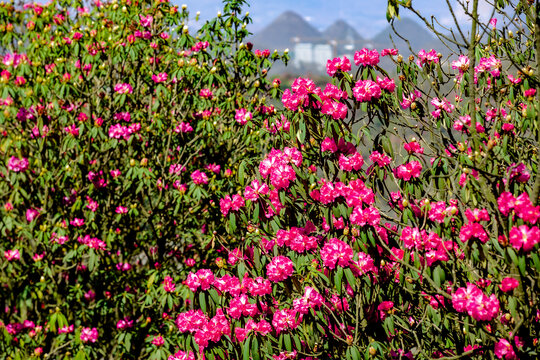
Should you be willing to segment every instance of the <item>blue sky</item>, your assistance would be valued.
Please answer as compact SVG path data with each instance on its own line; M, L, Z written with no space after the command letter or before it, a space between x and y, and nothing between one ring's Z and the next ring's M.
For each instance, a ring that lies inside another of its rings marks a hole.
M319 29L324 29L338 19L343 19L355 28L364 38L371 38L384 28L388 24L385 17L387 0L249 0L250 6L246 8L254 21L249 27L250 31L254 33L263 28L283 12L287 10L292 10L300 14L314 26ZM433 15L444 24L450 24L451 20L445 0L413 0L413 5L429 18ZM222 7L222 0L172 0L177 4L187 4L193 16L197 11L201 11L201 19L207 19L213 17ZM455 8L458 18L464 18L463 13L456 4ZM480 4L480 14L485 13L485 4ZM408 15L402 10L402 14L413 19L414 15ZM457 0L449 1L454 4Z

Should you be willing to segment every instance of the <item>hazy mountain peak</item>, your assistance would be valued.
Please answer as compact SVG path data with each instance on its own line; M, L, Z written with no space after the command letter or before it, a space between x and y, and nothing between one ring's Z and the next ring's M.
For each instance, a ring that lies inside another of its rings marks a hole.
M350 25L342 19L338 19L323 32L323 36L328 39L334 40L353 41L359 41L363 40L357 31Z

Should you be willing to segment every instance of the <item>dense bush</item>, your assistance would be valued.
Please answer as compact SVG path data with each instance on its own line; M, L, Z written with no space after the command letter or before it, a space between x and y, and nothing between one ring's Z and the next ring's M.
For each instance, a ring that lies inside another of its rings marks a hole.
M218 204L220 197L237 189L234 177L241 159L256 157L282 121L267 101L280 85L266 79L269 67L282 56L253 48L244 42L249 15L240 11L244 1L227 1L222 12L193 35L188 27L189 13L185 7L174 6L165 1L125 1L95 2L88 8L80 1L53 1L47 5L2 3L0 7L0 32L2 40L0 142L1 261L0 316L0 358L28 358L42 354L52 358L166 358L176 341L168 335L176 307L183 303L170 279L177 279L184 269L197 268L221 255L214 234L225 232Z
M327 71L333 82L320 89L310 79L298 78L281 98L292 128L261 161L246 161L238 177L245 191L220 200L221 210L229 222L229 234L243 234L245 241L239 248L229 247L228 264L188 274L185 284L190 288L189 305L177 316L176 325L185 338L185 351L205 353L208 358L302 359L323 358L448 358L534 358L538 357L540 259L538 253L540 208L538 204L538 105L536 65L539 48L531 45L540 38L537 7L529 3L497 2L504 25L478 23L476 0L466 10L473 18L470 39L447 35L461 51L446 60L434 50L424 50L406 60L394 49L356 51L354 59L338 58L328 60ZM395 79L378 66L381 56L391 56L396 66ZM395 14L397 3L389 6L389 15Z
M396 49L359 49L353 58L330 58L326 70L333 81L320 89L310 79L299 78L281 94L283 113L264 104L265 88L275 97L279 90L265 79L269 53L237 45L246 34L238 2L228 1L222 14L204 26L194 40L184 27L188 14L165 3L99 4L88 16L81 10L68 16L57 4L16 9L11 5L1 6L4 37L2 144L3 167L2 282L1 298L5 303L2 350L4 357L220 359L500 358L538 358L540 257L538 149L540 120L537 66L540 48L537 6L529 1L497 1L499 22L478 22L478 0L462 4L473 19L468 35L457 22L451 35L439 33L455 52L448 60L434 50L424 50L405 60ZM405 8L421 16L409 1L389 1L389 19ZM381 55L392 57L396 71L378 67ZM49 25L50 40L37 36Z

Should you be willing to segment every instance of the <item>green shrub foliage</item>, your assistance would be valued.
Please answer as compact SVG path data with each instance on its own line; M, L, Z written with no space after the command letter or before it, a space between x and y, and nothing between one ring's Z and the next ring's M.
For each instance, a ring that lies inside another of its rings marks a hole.
M187 268L197 268L219 255L220 247L212 234L225 232L218 205L221 194L237 191L234 179L240 160L257 156L273 134L268 131L279 120L273 106L265 101L279 90L266 78L270 66L280 55L254 49L244 41L250 17L241 9L242 1L228 1L219 15L192 34L187 22L194 19L185 7L174 6L165 1L122 1L106 2L54 1L47 5L2 3L0 10L2 58L0 127L2 132L1 144L0 187L2 207L1 234L0 301L2 305L0 358L28 358L41 352L52 358L142 358L166 356L172 339L156 353L151 337L169 332L168 320L183 301L177 294L163 291L161 284L167 276L177 277Z

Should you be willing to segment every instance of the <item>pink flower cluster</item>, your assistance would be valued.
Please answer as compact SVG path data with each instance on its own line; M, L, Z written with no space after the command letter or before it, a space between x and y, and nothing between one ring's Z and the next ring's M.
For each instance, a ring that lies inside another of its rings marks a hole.
M385 154L384 153L382 154L377 151L373 151L369 157L369 158L373 163L378 165L380 167L384 167L390 164L392 160L392 158Z
M229 307L227 310L228 315L235 319L240 319L242 316L247 317L252 317L256 316L259 312L258 308L256 303L250 303L247 294L242 294L242 295L232 298L230 302Z
M253 319L249 319L246 323L244 327L235 327L235 333L236 337L239 342L243 342L249 334L251 332L255 332L263 336L269 334L272 330L271 324L264 320L260 320L257 324Z
M270 281L275 282L280 282L290 277L294 271L294 265L292 261L288 257L282 256L275 256L267 266L267 276Z
M513 209L516 215L523 220L532 224L536 224L540 218L540 206L534 206L530 200L527 193L523 193L517 197L513 197L515 196L509 192L503 192L497 200L500 212L507 217Z
M379 54L377 50L370 50L366 48L363 48L362 50L355 52L354 59L355 65L370 66L374 66L378 64L379 62Z
M431 104L435 107L435 110L431 113L434 118L439 118L441 114L441 111L445 111L447 113L452 113L455 108L455 106L450 103L445 97L441 100L438 98L434 98L431 100Z
M78 242L96 250L106 250L106 243L103 241L97 238L93 238L88 235L83 236L85 237L78 236Z
M189 332L194 333L194 338L197 345L203 349L207 347L209 343L209 341L218 342L224 334L226 336L231 336L231 326L221 308L216 310L216 315L209 320L204 313L200 310L195 311L191 310L187 312L179 314L176 320L176 325L181 333Z
M244 125L250 121L253 117L252 113L244 108L239 108L241 109L237 109L235 115L235 119L240 125Z
M131 124L128 126L124 126L120 124L112 125L111 126L108 133L110 138L118 139L122 138L125 140L129 140L132 134L136 133L137 132L141 129L141 127L140 123L133 123L135 124Z
M179 351L174 354L169 356L168 359L169 360L195 360L195 353L188 351L189 352Z
M417 228L405 227L402 231L400 239L403 243L404 247L408 249L423 252L428 267L439 261L445 262L449 260L448 254L450 250L459 248L451 241L443 241L439 236L439 235L433 232L428 234L425 230L420 230Z
M324 266L330 269L334 269L338 265L344 267L349 266L354 254L351 246L344 242L336 238L332 238L324 245L320 252L322 261Z
M168 74L163 72L162 73L154 74L152 76L152 80L156 83L161 83L166 82L168 78Z
M353 89L353 95L358 102L369 102L376 99L380 98L381 94L381 87L375 81L367 79L369 80L359 80L355 85Z
M476 285L468 283L466 287L459 288L456 292L452 294L452 303L454 308L459 312L466 312L477 321L490 321L496 318L499 311L500 305L498 300L494 294L489 297L484 294Z
M241 195L236 194L231 196L227 194L224 198L220 199L220 209L223 216L227 216L230 210L231 211L237 211L241 209L241 208L245 206L245 202Z
M289 329L293 329L297 328L300 323L302 319L302 315L299 316L297 321L297 311L285 308L274 312L272 324L275 329L277 334Z
M352 155L348 157L342 154L340 155L339 160L339 165L340 169L349 172L353 170L357 171L361 170L361 168L363 165L364 161L362 156L357 152Z
M167 292L171 293L175 291L176 287L172 277L170 276L165 276L164 280L162 284L163 284L164 291Z
M194 170L190 176L193 182L194 183L198 185L207 184L209 181L208 176L203 172L199 170Z
M308 224L303 228L292 227L289 231L283 230L281 229L277 231L275 239L275 243L279 246L287 246L296 252L303 253L310 250L316 249L318 245L318 238L314 236L309 236L310 232L316 231L316 227L312 223L308 222Z
M196 292L199 287L204 291L208 290L214 282L214 275L212 271L208 269L199 269L196 273L190 272L185 282L185 283L191 291Z
M27 158L20 158L13 156L8 160L7 168L12 171L17 172L23 172L28 169L28 167L29 163Z
M309 309L313 309L318 308L325 303L323 296L315 289L311 287L306 286L304 290L304 295L300 298L295 299L293 302L293 309L299 313L303 315L308 314Z
M500 59L496 58L496 55L492 55L488 58L481 58L478 64L475 68L475 79L477 74L485 72L490 72L491 75L495 77L499 77L501 72L502 64Z
M291 86L291 90L287 89L284 92L282 96L282 102L284 107L292 111L296 111L299 107L301 108L310 106L310 95L313 94L320 96L322 94L322 90L318 87L316 85L313 80L305 78L296 78ZM316 101L313 99L312 103L316 108Z
M371 189L367 188L362 180L358 179L350 181L349 186L339 182L334 183L321 179L321 190L315 189L309 194L313 199L319 201L324 204L328 204L333 202L340 197L344 197L348 206L351 207L359 206L365 203L369 205L374 202L374 195Z
M435 64L439 63L439 59L438 55L436 51L432 49L428 52L426 52L423 48L418 54L418 59L417 57L416 63L419 67L423 67L424 65L428 65Z
M20 253L18 249L10 249L12 250L8 250L4 251L4 257L5 257L7 261L12 261L21 259L20 258Z
M127 83L119 83L114 86L115 93L116 92L120 94L131 94L133 91L133 89L131 85Z
M291 165L300 166L302 162L302 154L298 149L286 147L281 151L276 149L272 149L261 162L259 168L260 175L264 178L270 177L270 182L276 189L289 188L290 182L296 180L296 173Z
M269 191L269 189L268 185L264 183L260 183L257 179L254 179L251 183L250 185L247 185L244 191L244 196L246 200L256 201L261 195L267 195Z
M337 72L340 71L347 72L351 70L351 64L349 59L345 56L342 58L338 58L340 57L335 58L332 60L327 60L326 71L327 69L327 74L332 77L334 77Z
M94 343L97 341L98 337L98 332L96 328L91 328L83 327L81 331L80 338L80 339L83 343L87 343L89 342Z
M422 170L422 166L420 162L418 161L412 161L408 163L403 165L398 166L394 171L396 178L401 179L405 181L409 181L413 178L418 178L420 175Z
M456 199L450 201L449 207L444 201L440 201L435 203L430 204L430 208L428 214L428 218L432 221L436 222L440 224L444 223L446 216L450 215L450 216L454 215L458 212L457 203Z

